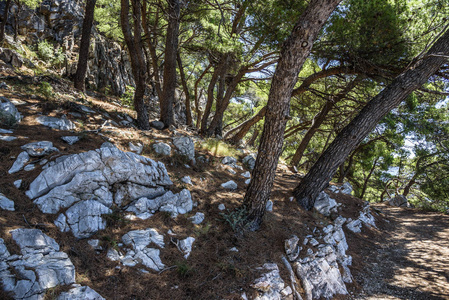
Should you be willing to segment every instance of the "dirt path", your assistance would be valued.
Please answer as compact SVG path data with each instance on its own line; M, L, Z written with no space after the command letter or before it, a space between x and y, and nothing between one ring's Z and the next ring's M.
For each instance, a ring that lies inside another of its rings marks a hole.
M382 211L387 221L382 228L384 240L380 241L375 249L369 249L369 253L365 253L368 267L356 279L363 287L364 292L355 299L449 299L449 216L430 212L421 212L414 210L379 205L375 206Z

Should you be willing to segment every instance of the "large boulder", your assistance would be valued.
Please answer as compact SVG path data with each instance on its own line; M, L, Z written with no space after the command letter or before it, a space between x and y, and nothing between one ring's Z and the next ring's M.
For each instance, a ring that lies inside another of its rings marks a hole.
M325 216L330 216L331 212L335 212L337 208L337 203L334 199L330 198L330 196L324 192L321 192L318 196L314 204L314 207L317 211Z
M250 154L245 157L244 157L242 161L243 163L248 169L253 170L255 166L256 160L256 154Z
M4 97L0 97L0 126L12 127L13 126L18 123L22 120L22 117L13 103L8 99Z
M59 246L54 240L37 229L16 229L10 232L13 239L20 248L22 255L16 255L10 256L4 244L4 240L0 239L0 281L5 291L11 293L15 299L43 299L45 295L46 290L62 285L69 285L75 283L75 268L66 253L60 252Z
M0 46L0 60L4 61L6 63L11 65L16 68L20 68L23 64L23 60L21 56L15 51L8 48L1 48Z
M27 196L32 199L42 212L53 214L60 213L55 223L62 232L70 231L78 238L86 238L105 228L106 223L102 216L103 215L112 213L112 206L134 212L138 217L147 218L157 211L169 211L172 215L183 214L193 209L193 204L189 190L184 190L177 194L166 190L172 183L163 164L131 152L126 153L116 148L103 147L99 149L60 158L52 165L43 171L30 185Z
M195 151L194 144L193 140L189 137L183 136L185 137L177 137L173 138L173 144L175 147L178 153L186 157L191 161L195 162Z
M134 230L129 232L122 237L122 240L126 247L123 249L126 253L112 249L108 252L108 258L114 261L118 261L127 266L134 266L140 263L150 269L157 271L164 269L165 267L160 258L160 249L148 247L153 244L160 248L164 248L164 241L163 236L158 233L155 229L149 228L142 230Z

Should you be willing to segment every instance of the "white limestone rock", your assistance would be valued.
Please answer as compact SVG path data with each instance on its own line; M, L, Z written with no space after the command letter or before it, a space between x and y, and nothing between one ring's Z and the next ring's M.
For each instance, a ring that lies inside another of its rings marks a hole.
M260 292L259 296L254 299L256 300L283 299L282 291L284 290L285 284L283 280L280 275L279 269L277 265L273 263L265 263L262 268L257 268L267 273L264 273L251 284L251 287L258 290Z
M0 136L0 141L2 141L9 142L17 139L17 137L11 136Z
M361 233L362 221L358 219L354 220L349 219L347 224L346 225L348 229L355 233Z
M317 211L325 216L330 216L330 215L332 211L336 211L337 206L337 202L333 199L328 196L325 192L321 192L317 198L315 202L314 207Z
M116 251L108 251L108 257L112 260L120 260L125 266L134 266L140 263L147 267L156 271L159 271L165 268L165 267L160 258L160 250L158 249L148 247L151 243L163 248L164 244L163 236L159 234L155 229L149 228L144 230L137 230L131 231L124 235L122 238L123 243L129 247L125 255L122 255Z
M79 141L81 139L77 136L64 136L60 138L65 142L70 145L72 145Z
M66 292L62 292L56 299L57 300L106 300L101 295L91 288L87 286L76 286Z
M185 176L181 178L181 182L191 185L193 185L192 181L190 177L191 176Z
M4 97L0 97L0 116L2 116L6 119L9 119L4 122L9 124L4 124L10 126L20 122L22 119L22 117L13 103L8 99ZM0 121L2 121L3 118L0 118Z
M40 157L44 156L53 152L59 152L59 150L55 147L54 147L52 142L48 141L38 141L40 142L35 142L26 144L22 146L21 145L21 149L27 152L30 157Z
M273 202L272 200L268 200L266 204L266 211L270 212L273 211Z
M72 130L76 128L76 125L71 121L64 115L60 118L45 116L38 116L36 119L37 122L45 126L53 129L64 130Z
M22 183L22 179L20 179L13 182L13 183L15 187L19 189L20 188Z
M307 258L294 264L297 276L301 279L303 287L306 293L307 300L323 298L330 299L336 294L348 294L347 290L338 267L337 256L331 246L326 246L320 250L316 258L313 259Z
M12 166L8 172L10 174L12 174L18 172L23 169L30 159L30 157L26 151L22 151L18 156Z
M204 221L205 217L204 213L200 212L197 212L195 215L189 218L192 222L192 223L197 225L200 224Z
M190 254L192 250L193 243L195 240L195 238L191 237L186 237L188 238L179 241L178 246L180 250L184 253L184 258L187 259Z
M409 205L408 201L406 197L402 195L399 195L395 197L388 200L388 204L391 206L404 207L408 207Z
M11 211L15 211L14 204L14 202L8 198L3 194L0 191L0 207L1 209Z
M70 229L76 238L88 238L98 231L106 228L106 221L101 216L105 214L109 214L113 211L97 201L91 200L78 202L72 206L63 214L61 214L55 222L55 225L63 232Z
M286 240L285 241L284 245L285 249L285 251L290 262L296 260L297 257L298 259L299 254L302 249L303 248L299 246L299 238L295 235L292 236L292 237Z
M140 155L142 153L144 145L143 144L139 142L135 144L131 142L129 142L129 147L131 152L134 152Z
M0 134L13 134L13 131L11 130L4 129L0 128Z
M35 165L33 164L29 164L27 165L22 169L25 171L30 171L35 169Z
M229 181L222 184L221 183L221 187L225 189L234 190L238 188L237 184L233 181L231 180Z
M171 154L171 148L168 144L160 142L159 143L153 144L153 148L156 153L159 154L166 156L170 156Z
M251 177L251 173L248 171L241 174L241 176L243 176L245 178L250 178Z
M173 138L173 144L177 150L178 153L187 157L190 161L195 162L195 151L194 144L193 140L189 137L183 136L185 137L177 137Z
M244 157L242 161L243 163L248 169L253 170L255 166L256 158L256 154L250 154L245 157Z
M75 282L75 268L65 252L59 252L59 245L51 238L44 234L39 229L16 229L11 232L13 240L20 246L22 255L9 256L6 247L4 247L3 240L0 240L0 281L2 282L4 291L12 293L14 299L43 299L46 290L61 285L69 285Z
M142 219L146 219L150 217L157 211L162 211L169 212L174 218L179 214L185 214L193 209L193 203L190 192L186 189L183 189L180 193L176 194L170 191L167 192L161 196L153 199L143 197L130 204L126 211L133 212L137 215L136 216Z
M223 158L221 162L222 164L227 165L233 166L234 165L237 163L237 159L233 157L227 156Z
M221 212L222 211L226 209L224 204L219 204L218 208Z

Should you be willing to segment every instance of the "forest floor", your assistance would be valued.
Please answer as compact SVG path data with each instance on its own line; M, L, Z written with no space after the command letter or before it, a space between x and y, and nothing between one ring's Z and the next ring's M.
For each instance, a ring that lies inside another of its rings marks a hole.
M13 131L18 140L0 143L0 191L15 202L15 212L0 211L0 234L12 254L19 252L8 231L17 228L39 228L57 241L76 267L76 283L90 286L107 299L240 299L243 292L252 300L256 291L249 287L260 274L259 267L268 262L277 262L283 279L288 280L288 273L280 259L285 255L284 241L294 234L302 240L316 228L322 229L332 221L317 213L302 210L294 201L290 201L291 192L301 179L284 165L279 165L271 197L274 209L266 214L260 231L242 236L235 235L227 219L232 211L241 204L246 188L245 179L239 173L231 174L228 167L219 163L223 157L215 152L197 149L197 155L208 157L209 163L187 167L179 157L162 157L153 152L151 145L156 141L170 141L174 134L166 130L141 131L133 128L118 127L95 133L104 121L105 111L115 122L120 122L119 114L127 113L133 116L133 112L123 108L104 96L89 96L83 103L100 113L71 117L78 94L71 89L69 84L58 80L54 82L47 78L59 94L58 99L49 100L39 97L39 83L9 71L0 72L0 78L11 88L0 91L1 95L22 104L17 106L24 119ZM128 142L140 142L144 144L143 155L164 163L174 184L171 190L175 192L188 187L197 206L191 213L173 218L160 212L147 220L129 222L123 218L123 213L117 212L110 216L107 229L92 237L101 240L102 251L95 251L85 240L77 240L69 233L61 233L53 223L57 215L42 214L25 194L29 185L42 170L40 166L30 172L22 171L9 175L8 171L24 144L44 140L50 141L61 151L53 157L77 153L99 148L106 138L121 149L128 152ZM349 296L337 296L333 299L449 299L449 216L440 214L375 204L372 211L378 228L363 227L361 234L345 230L349 246L348 252L353 258L351 269L355 281L348 286ZM122 266L106 257L107 249L117 246L125 232L144 228L155 228L164 235L170 229L181 239L191 235L196 238L191 256L187 260L169 240L161 253L161 260L169 267L162 272L143 273L137 268ZM37 123L35 119L41 114L58 117L65 114L79 126L75 132L52 130ZM363 206L363 201L350 195L328 193L342 205L339 214L347 218L356 219ZM189 219L198 210L207 216L203 224L194 226ZM61 136L75 134L81 137L80 141L70 146L61 141ZM219 185L232 179L239 185L236 191L225 190ZM186 175L191 177L193 185L187 185L179 180ZM13 181L24 179L20 189L14 188ZM68 287L51 290L53 296ZM218 210L218 204L225 204L226 211ZM193 135L190 131L176 130L186 135ZM0 290L0 299L7 298ZM229 250L236 247L238 252ZM54 299L49 294L46 299Z
M356 280L362 285L363 291L356 299L449 299L449 216L438 213L420 211L413 209L399 208L378 204L373 206L382 211L386 222L382 222L382 235L369 247L363 248L361 254L366 257L364 272L357 273Z

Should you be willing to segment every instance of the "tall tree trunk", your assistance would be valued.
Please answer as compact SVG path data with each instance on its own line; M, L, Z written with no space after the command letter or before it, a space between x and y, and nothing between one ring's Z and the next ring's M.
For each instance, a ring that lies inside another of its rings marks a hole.
M370 179L377 165L377 163L379 159L377 156L370 171L367 177L365 178L361 193L359 198L362 199L363 199L367 189L369 179Z
M85 14L83 22L82 33L80 47L77 69L74 80L74 87L79 90L84 91L85 89L85 75L86 75L89 52L91 32L92 25L93 25L95 6L97 0L86 0L85 10Z
M338 167L357 146L375 127L378 122L390 111L397 106L413 91L420 87L427 82L428 78L436 72L442 64L446 62L446 57L449 53L449 30L443 34L424 56L414 60L410 67L398 76L382 91L370 101L362 110L337 136L333 142L321 156L301 182L294 190L294 196L302 207L309 210L314 206L315 200L319 194L326 186L335 173Z
M179 69L181 81L184 92L185 97L186 115L186 125L191 126L192 126L193 122L192 120L191 105L191 100L189 91L186 80L181 58L179 51L178 50L177 57L178 67Z
M178 48L178 41L180 17L180 5L179 0L167 0L168 6L168 24L166 36L164 69L163 76L163 86L162 97L160 100L160 121L163 122L166 128L174 123L173 107L176 87L176 60Z
M200 134L205 135L207 131L207 127L208 119L210 114L214 99L214 92L215 86L220 76L224 75L226 71L226 66L225 62L221 61L218 65L214 67L214 71L213 73L207 89L207 100L205 109L202 118L201 123L201 127Z
M145 36L147 42L149 53L150 58L151 56L151 67L153 68L152 77L154 81L156 91L158 99L162 99L162 90L160 78L159 73L158 59L156 49L157 43L155 46L153 43L150 27L147 16L148 12L147 11L147 3L145 0L142 4L142 26L144 30ZM158 12L156 12L155 20L159 19L158 18ZM154 28L152 32L156 31ZM160 8L155 8L158 9Z
M121 8L120 19L122 30L129 54L131 62L132 71L136 87L134 97L134 106L137 113L137 124L140 129L146 130L150 129L148 112L144 103L144 98L146 83L146 65L141 36L141 4L139 0L131 0L132 6L132 17L134 21L133 29L134 33L131 32L131 27L129 21L129 0L121 0Z
M281 50L279 60L273 77L268 100L264 126L254 170L252 172L252 179L249 185L243 201L248 213L244 226L247 230L257 230L261 224L274 179L276 168L283 144L283 137L286 123L289 118L289 107L292 91L298 79L298 75L306 59L309 55L314 41L325 22L341 0L312 0L294 27L291 34L284 43Z
M202 119L201 111L200 106L199 104L202 93L198 94L198 86L203 77L204 77L212 66L210 63L203 72L195 82L194 87L194 97L195 109L197 116L196 123L196 127L199 128L200 128L200 123Z
M326 102L322 109L314 118L311 126L306 133L296 151L290 163L291 166L297 166L301 160L303 156L304 152L309 144L312 138L318 129L325 120L328 113L331 111L335 104L344 99L349 92L355 87L360 80L360 77L358 77L350 82L345 88L329 101Z
M246 73L246 69L244 66L233 78L230 84L227 86L225 96L218 104L213 118L205 135L211 136L213 134L218 132L221 133L220 123L222 124L224 113L227 108L228 107L233 94L239 83L243 77Z
M11 0L7 0L5 5L5 9L3 13L3 17L2 22L0 25L0 43L3 42L5 34L5 29L7 21L9 14L9 10L11 2Z

